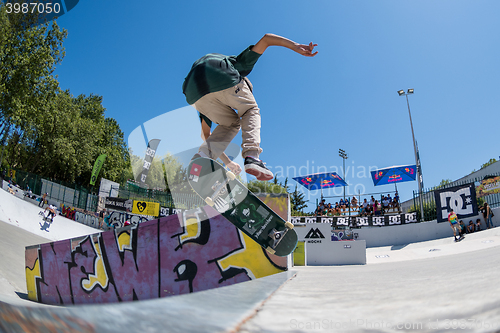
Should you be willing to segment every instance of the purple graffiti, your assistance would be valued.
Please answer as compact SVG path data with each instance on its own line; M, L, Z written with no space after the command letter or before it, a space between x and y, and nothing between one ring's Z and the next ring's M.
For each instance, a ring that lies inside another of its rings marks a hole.
M29 250L38 251L37 259L40 267L40 276L34 276L38 301L50 304L72 304L117 302L149 299L200 291L250 280L248 273L244 268L228 268L223 271L218 261L243 249L241 235L237 228L223 217L215 213L212 208L207 207L177 215L173 215L127 227L75 239L43 244L35 248L27 250L27 258ZM34 268L33 261L27 260L27 267Z

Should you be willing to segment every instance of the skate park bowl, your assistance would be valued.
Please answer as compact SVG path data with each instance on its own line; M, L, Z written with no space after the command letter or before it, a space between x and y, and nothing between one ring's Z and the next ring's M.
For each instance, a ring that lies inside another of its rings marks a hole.
M180 217L176 215L106 233L90 232L74 232L67 240L51 236L65 226L67 234L80 224L57 217L47 231L41 231L36 218L39 208L0 190L0 249L0 332L239 332L396 331L398 327L409 330L410 324L422 331L444 331L452 325L467 325L468 331L495 332L499 330L500 308L500 287L494 282L500 273L500 233L497 228L469 235L460 243L453 243L452 237L395 247L391 246L366 248L366 265L298 267L286 271L263 252L261 257L244 254L251 249L238 233L236 242L224 226L224 222L211 215L210 208ZM210 239L205 238L207 227L202 225L205 215L210 222L210 235L220 233L222 247L214 249ZM475 281L474 290L465 297L456 297L458 290L465 290ZM155 293L132 281L141 279L154 285ZM153 273L142 264L156 262L158 274ZM252 269L258 260L269 264L265 270ZM28 219L30 226L25 226L24 217ZM29 210L32 205L35 221ZM218 286L208 290L209 284ZM36 288L28 287L27 280ZM195 248L205 249L196 253ZM277 273L264 276L272 271Z

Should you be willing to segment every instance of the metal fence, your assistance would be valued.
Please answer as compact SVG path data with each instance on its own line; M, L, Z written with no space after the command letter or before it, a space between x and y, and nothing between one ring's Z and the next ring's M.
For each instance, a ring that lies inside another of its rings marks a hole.
M30 190L35 194L40 196L44 193L48 193L46 197L60 202L65 205L90 211L96 212L98 205L98 196L89 192L90 190L82 186L75 184L71 184L55 180L50 180L43 178L38 175L24 171L11 169L7 171L5 178L6 182L10 180L21 187L24 190Z
M127 186L129 187L125 188L120 187L119 189L112 188L113 191L118 191L118 197L125 199L149 201L159 203L163 207L167 208L190 209L205 205L204 201L195 193L186 193L180 192L173 193L164 191L152 190L136 187Z
M436 206L434 192L436 190L444 189L448 188L472 183L476 184L487 178L500 176L500 173L496 173L483 177L478 177L465 179L461 181L456 181L442 186L438 188L425 189L422 191L422 195L424 212L424 221L430 221L436 219ZM486 201L491 208L500 207L500 193L495 193L477 199L478 206L482 205ZM417 212L417 219L420 221L419 195L418 191L413 191L413 204L407 212Z

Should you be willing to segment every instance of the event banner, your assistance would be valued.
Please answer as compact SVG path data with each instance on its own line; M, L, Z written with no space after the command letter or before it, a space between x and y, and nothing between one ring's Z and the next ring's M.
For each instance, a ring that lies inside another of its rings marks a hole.
M152 163L155 156L158 145L161 140L157 139L153 139L149 141L146 152L145 157L143 161L143 166L142 171L139 175L136 180L139 182L141 187L145 187L145 183Z
M478 186L476 188L476 193L477 197L483 197L491 194L500 193L500 176L496 176L498 177L494 177L482 180Z
M105 200L105 208L108 209L112 210L121 211L132 212L133 200L120 198L112 197L106 197Z
M101 154L96 160L93 168L90 183L91 185L95 185L97 179L103 164L105 160L107 155L105 154Z
M142 215L153 216L155 217L159 215L160 208L160 204L155 202L150 202L134 200L133 203L132 213Z
M448 222L448 215L452 209L459 219L471 217L478 214L478 209L476 199L476 192L474 183L458 186L443 189L435 190L434 193L436 205L437 218L437 222Z
M375 216L361 217L357 216L321 217L291 217L291 223L295 224L302 223L328 223L335 227L345 227L349 226L354 227L377 227L399 225L417 222L417 217L415 212L411 213L389 215Z

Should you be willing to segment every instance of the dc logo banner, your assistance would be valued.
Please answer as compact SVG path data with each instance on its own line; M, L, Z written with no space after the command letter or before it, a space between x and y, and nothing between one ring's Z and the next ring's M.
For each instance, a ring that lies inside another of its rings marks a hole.
M478 211L476 199L476 193L474 183L453 187L434 191L436 205L437 217L437 222L444 222L448 221L448 215L452 208L457 215L458 219L466 218L477 215Z

